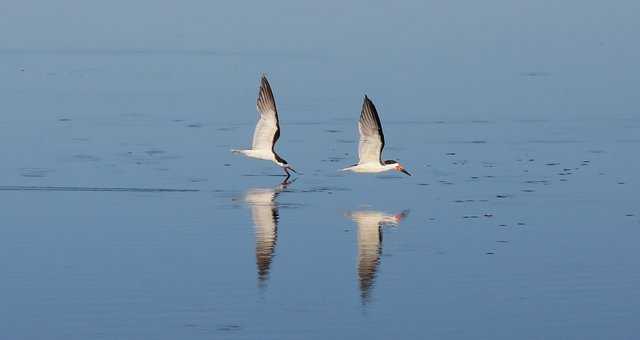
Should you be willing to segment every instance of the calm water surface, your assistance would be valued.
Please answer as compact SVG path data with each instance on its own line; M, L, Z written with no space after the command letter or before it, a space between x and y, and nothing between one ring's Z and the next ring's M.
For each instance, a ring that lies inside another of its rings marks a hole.
M640 335L637 316L640 312L640 261L637 245L640 234L638 191L640 121L634 101L610 110L601 109L627 90L628 78L616 78L615 88L596 99L599 87L585 85L577 69L507 67L473 68L452 64L391 65L370 74L370 62L316 55L219 54L215 52L125 51L1 51L0 88L3 110L0 120L0 203L3 211L0 229L0 300L0 336L7 339L338 339L354 338L631 339ZM282 133L278 150L301 174L284 186L280 170L268 163L233 156L228 149L249 145L255 118L255 96L261 71L268 71L280 110ZM357 120L364 91L377 103L387 137L386 158L400 160L414 176L388 173L363 177L335 171L356 162ZM621 74L594 71L603 83Z

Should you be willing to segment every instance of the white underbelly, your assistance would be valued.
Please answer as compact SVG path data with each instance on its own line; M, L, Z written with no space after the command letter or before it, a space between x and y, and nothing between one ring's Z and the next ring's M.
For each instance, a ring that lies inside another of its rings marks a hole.
M349 168L350 171L361 173L377 173L386 171L391 169L386 168L382 166L378 163L367 163L363 164L360 164L356 166Z
M265 160L274 161L275 159L273 152L270 150L248 150L245 154L247 157Z

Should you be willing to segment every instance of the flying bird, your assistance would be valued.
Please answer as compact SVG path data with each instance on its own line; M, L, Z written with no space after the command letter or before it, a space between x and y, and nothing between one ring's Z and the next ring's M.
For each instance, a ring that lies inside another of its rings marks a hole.
M394 160L382 160L382 152L385 145L385 140L379 116L373 102L365 95L358 126L360 137L358 151L359 159L358 163L352 166L342 169L342 171L350 171L358 173L377 173L392 170L398 171L410 176L411 175L401 164Z
M282 168L286 175L285 182L290 176L289 170L295 173L296 171L279 155L275 152L275 145L280 136L280 129L279 120L274 97L271 87L265 75L261 76L261 83L257 99L257 109L259 116L254 132L252 145L251 149L241 150L232 149L231 152L242 154L248 157L253 158L272 161Z

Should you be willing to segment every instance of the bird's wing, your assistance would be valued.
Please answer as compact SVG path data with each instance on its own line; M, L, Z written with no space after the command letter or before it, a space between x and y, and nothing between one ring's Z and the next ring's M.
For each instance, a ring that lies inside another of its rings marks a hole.
M256 246L256 261L258 269L258 276L260 281L264 281L268 276L277 238L277 226L279 217L277 204L274 201L277 194L273 189L253 189L246 194L245 200L250 207L253 221L255 226Z
M355 221L358 226L358 273L361 297L364 303L368 302L370 297L371 289L374 283L380 260L382 236L381 229L381 222L385 215L375 211L355 211L348 215Z
M277 222L272 210L277 207L274 201L278 193L273 189L267 188L263 189L258 187L247 192L245 196L245 201L251 208L252 216L254 223L258 229L269 231L270 230L274 230Z
M359 164L374 162L382 163L381 157L385 142L381 124L376 108L369 98L365 96L359 121L358 125L360 137L358 150L359 154Z
M360 211L354 211L347 213L347 217L353 220L358 226L359 230L368 230L377 229L384 221L387 215L382 212L370 210L362 210Z
M269 82L264 74L261 79L261 84L257 100L257 109L259 113L259 118L254 133L252 145L252 149L257 150L272 150L280 135L279 121L274 97Z
M252 215L255 226L256 247L255 252L259 280L263 281L267 279L276 245L277 237L278 207L274 206L261 206L257 205L251 207Z
M275 235L277 228L277 224L279 216L277 206L273 205L252 205L251 210L252 218L255 225L256 237L256 243L263 246L257 247L257 248L273 250L273 246L275 242Z

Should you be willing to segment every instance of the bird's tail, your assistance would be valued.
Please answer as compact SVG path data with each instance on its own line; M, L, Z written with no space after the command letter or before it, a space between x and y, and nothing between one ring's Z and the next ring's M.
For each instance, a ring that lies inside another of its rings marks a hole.
M250 151L248 150L243 150L235 149L231 149L230 151L235 154L240 154L247 155L247 151Z
M357 164L352 166L351 166L338 170L341 171L350 171L357 166Z

